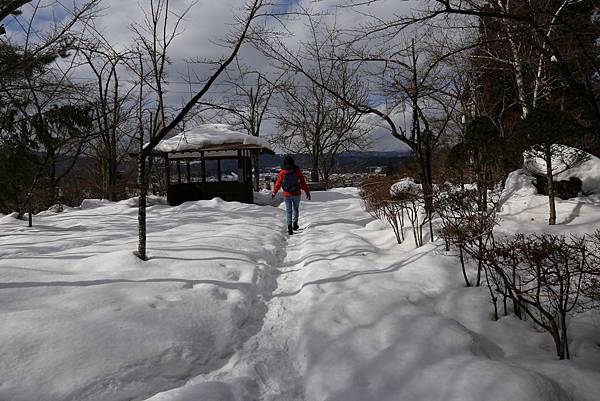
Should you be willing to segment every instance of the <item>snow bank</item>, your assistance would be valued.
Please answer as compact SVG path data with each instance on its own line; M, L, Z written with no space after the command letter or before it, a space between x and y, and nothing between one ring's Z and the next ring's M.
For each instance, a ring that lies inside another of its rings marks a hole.
M205 124L183 132L171 138L163 140L156 146L155 150L162 152L177 152L196 149L212 145L216 145L238 143L249 145L259 145L271 150L270 144L265 139L240 132L232 130L230 126L226 124Z
M587 153L583 152L588 157L586 161L575 167L567 169L564 162L558 157L553 158L552 162L554 170L559 173L554 176L555 180L567 180L571 177L576 177L582 180L582 191L589 193L600 193L600 158ZM529 152L524 152L524 167L528 170L539 175L546 175L546 162L542 159ZM557 153L563 152L568 153L578 152L582 152L570 147L562 145L553 145L558 149Z
M132 253L136 248L136 213L126 203L86 200L82 208L59 214L36 217L33 228L6 224L0 237L0 361L0 399L15 401L111 400L144 399L158 392L183 384L188 378L218 369L241 344L258 331L266 310L264 303L275 287L273 265L281 265L283 234L282 212L276 209L215 200L185 203L185 207L173 208L158 205L148 210L148 262L142 262Z
M503 198L513 197L523 197L537 195L537 190L534 184L536 179L526 169L520 169L510 173L506 179L503 194Z
M529 170L531 167L527 169L521 169L511 172L506 179L505 186L500 199L501 210L499 214L501 221L498 231L509 233L532 233L536 232L569 233L582 235L593 232L600 226L600 198L596 194L565 200L556 197L555 204L557 215L557 226L548 226L549 209L547 196L538 194L534 184L535 178ZM583 180L584 186L583 191L595 191L600 189L597 183L600 179L600 159L592 157L583 165L558 175L558 179L567 179L573 175ZM530 160L530 166L537 165ZM540 173L539 168L536 172Z
M370 400L477 401L548 400L563 401L572 400L568 393L552 378L518 364L517 359L505 360L502 345L489 340L488 333L511 333L502 323L491 321L485 292L472 303L475 308L460 315L461 306L454 297L444 297L448 291L463 291L457 279L458 267L453 259L440 259L429 253L432 248L403 253L403 261L393 260L392 254L367 254L362 259L366 266L360 267L358 259L352 264L347 258L343 266L335 266L330 280L322 280L323 285L305 288L305 296L319 299L304 319L298 354L306 354L304 386L307 400L325 399L339 401ZM526 338L536 332L530 326L520 326L519 334ZM339 280L345 271L356 271L356 279Z
M537 194L537 190L533 184L535 178L528 172L522 169L510 173L507 179L499 202L500 208L499 216L500 224L496 231L512 234L517 232L522 233L549 232L558 234L569 233L582 235L592 232L600 226L600 201L595 195L564 200L558 198L554 199L557 215L557 226L548 226L549 209L547 196Z
M409 193L414 195L418 195L422 193L422 184L416 184L412 178L407 177L393 184L390 188L390 193L393 197L401 193Z
M18 212L14 212L7 215L1 215L0 218L0 224L8 224L13 223L16 221L18 221Z
M166 196L147 195L146 200L147 206L162 205L168 205L168 202ZM139 197L133 197L128 199L120 201L117 203L131 207L137 207L139 203Z
M137 207L139 201L138 196L119 201L112 201L105 199L84 199L81 204L79 208L85 210L93 209L106 206L117 205L128 207L128 208ZM147 206L162 205L169 205L165 196L147 195L146 202L147 200Z
M113 203L112 202L106 199L84 199L80 205L80 209L85 210L94 209L99 207L111 205Z
M63 204L55 204L47 209L47 210L39 212L36 216L49 216L67 212L73 209L73 208Z

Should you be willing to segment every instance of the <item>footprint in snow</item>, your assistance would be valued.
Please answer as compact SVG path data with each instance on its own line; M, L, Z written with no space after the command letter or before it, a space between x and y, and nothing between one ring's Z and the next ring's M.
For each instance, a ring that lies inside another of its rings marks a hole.
M229 271L226 275L227 278L232 281L239 281L240 275L241 274L237 271Z
M218 300L220 300L224 301L228 299L228 295L227 292L219 288L214 287L210 292L212 297Z

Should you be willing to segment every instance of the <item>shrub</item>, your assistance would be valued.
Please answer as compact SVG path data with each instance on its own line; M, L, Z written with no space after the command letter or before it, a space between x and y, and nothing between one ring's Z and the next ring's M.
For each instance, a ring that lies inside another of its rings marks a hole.
M495 278L495 291L499 292L504 298L512 300L517 315L526 314L540 327L551 334L555 344L557 356L561 359L570 358L568 343L568 321L571 316L582 310L582 294L585 290L585 285L591 284L586 241L585 237L544 234L534 234L528 235L518 234L510 238L497 242L486 252L485 263Z
M404 229L406 218L410 221L413 231L416 247L423 245L423 226L430 220L421 217L424 211L424 200L423 193L419 185L410 179L405 178L399 181L397 178L377 176L379 177L371 177L363 181L361 188L360 195L364 208L374 217L387 222L393 230L399 245L404 241Z
M481 192L477 189L460 189L446 188L442 191L437 191L435 199L435 208L442 221L441 228L442 235L446 241L447 245L452 244L458 248L463 275L467 287L471 285L466 272L465 263L465 256L469 256L477 260L478 266L476 285L480 286L482 267L482 255L488 243L493 240L493 229L497 222L496 218L498 194L494 193L486 197L486 207L482 207L481 200Z

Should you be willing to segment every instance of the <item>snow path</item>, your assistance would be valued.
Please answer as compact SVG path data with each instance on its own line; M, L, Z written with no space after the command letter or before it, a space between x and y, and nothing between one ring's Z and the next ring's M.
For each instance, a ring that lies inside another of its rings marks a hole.
M272 296L266 303L267 311L260 331L252 337L218 370L195 377L182 387L158 394L147 401L318 401L372 401L393 400L422 401L508 401L518 400L539 401L594 400L599 388L600 373L590 369L574 370L584 377L580 381L573 372L568 380L563 379L564 370L553 357L550 339L544 334L536 332L526 323L508 317L498 322L491 321L488 295L483 288L465 289L460 278L456 258L446 256L433 244L416 250L412 244L396 245L391 232L361 209L356 198L356 190L339 190L313 194L313 201L301 204L301 224L305 229L287 239L284 258ZM540 347L547 356L539 358Z
M304 384L306 362L302 355L302 330L305 320L309 319L316 302L322 299L327 293L325 287L330 283L352 279L361 275L351 263L344 272L333 268L332 264L343 265L347 259L361 259L368 255L375 256L384 249L353 231L362 229L374 220L358 207L355 189L328 193L315 193L312 202L301 202L301 230L289 237L282 231L285 240L285 257L278 269L277 286L266 304L267 310L261 330L244 344L223 367L214 372L196 377L181 388L159 394L149 400L155 401L168 400L278 400L301 401L306 399ZM339 277L330 277L331 272L342 273ZM385 234L381 244L389 245ZM374 273L368 270L365 274Z

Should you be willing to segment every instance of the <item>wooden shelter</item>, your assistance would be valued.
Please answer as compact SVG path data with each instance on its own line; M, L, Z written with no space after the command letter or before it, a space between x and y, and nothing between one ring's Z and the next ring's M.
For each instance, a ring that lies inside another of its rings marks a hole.
M234 131L224 124L206 124L160 142L151 154L163 159L167 197L168 203L173 206L189 201L211 199L217 196L227 201L236 201L253 204L252 160L258 160L257 156L263 153L275 154L267 142L260 138ZM233 167L237 172L231 171Z

